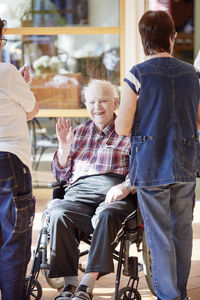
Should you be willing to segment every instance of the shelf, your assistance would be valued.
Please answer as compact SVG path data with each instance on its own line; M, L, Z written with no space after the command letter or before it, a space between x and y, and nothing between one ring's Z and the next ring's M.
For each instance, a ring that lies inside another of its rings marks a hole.
M87 110L83 108L84 109L40 109L38 114L36 115L37 119L39 117L73 117L88 117L88 115Z
M78 27L31 27L11 28L7 28L6 31L6 35L14 34L15 35L56 35L60 34L77 35L75 34L82 35L88 35L95 34L93 35L100 34L121 34L120 27L89 27L91 26L84 27L80 27L76 26Z

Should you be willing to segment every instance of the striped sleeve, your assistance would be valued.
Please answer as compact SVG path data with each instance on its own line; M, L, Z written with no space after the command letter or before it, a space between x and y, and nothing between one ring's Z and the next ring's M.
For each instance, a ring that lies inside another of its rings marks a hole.
M134 66L128 73L124 79L124 80L137 95L139 95L140 90L141 86L140 74L139 73L136 67Z

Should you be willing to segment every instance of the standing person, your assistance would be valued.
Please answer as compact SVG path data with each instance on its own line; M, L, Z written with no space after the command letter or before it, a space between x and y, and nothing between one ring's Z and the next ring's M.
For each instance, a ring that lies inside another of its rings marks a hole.
M194 204L195 192L197 151L199 146L197 125L200 121L200 115L198 111L200 94L199 81L199 75L193 66L172 57L173 48L176 35L174 22L169 14L164 11L147 11L142 17L139 23L139 29L145 54L151 56L148 60L133 67L125 78L125 87L118 115L115 124L117 133L123 135L131 135L131 161L130 170L131 184L136 186L139 204L144 222L147 242L152 254L152 268L153 284L157 299L162 300L188 299L186 287L191 265L192 241L192 213Z
M31 253L31 248L32 226L35 209L35 201L32 195L32 185L30 172L31 164L31 146L27 121L33 118L38 111L38 106L34 96L30 90L28 84L24 81L29 81L30 77L29 71L27 67L22 68L19 72L12 64L0 62L0 287L2 295L2 300L25 300L25 276L27 265L29 261ZM3 32L6 22L0 19L0 52L6 41L3 36Z

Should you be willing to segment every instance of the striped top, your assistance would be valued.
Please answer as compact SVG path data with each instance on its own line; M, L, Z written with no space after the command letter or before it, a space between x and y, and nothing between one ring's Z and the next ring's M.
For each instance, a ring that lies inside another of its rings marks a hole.
M101 134L97 131L92 120L90 119L75 128L74 133L74 139L65 169L59 166L56 150L52 164L52 172L57 180L63 180L71 184L81 177L100 174L112 173L125 176L129 173L129 164L130 142L130 137L120 136L115 132L114 121L104 129Z

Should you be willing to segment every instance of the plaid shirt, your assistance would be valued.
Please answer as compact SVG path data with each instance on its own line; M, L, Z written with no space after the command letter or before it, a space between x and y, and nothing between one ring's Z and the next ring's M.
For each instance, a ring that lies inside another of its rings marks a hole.
M129 173L129 164L130 142L130 137L120 136L115 132L114 122L107 126L102 133L98 133L92 120L89 119L84 123L76 127L74 131L74 139L68 159L67 163L65 168L61 168L59 165L56 151L51 167L52 167L52 172L56 179L60 181L63 180L71 184L81 177L85 176L109 173L109 172L125 176Z

